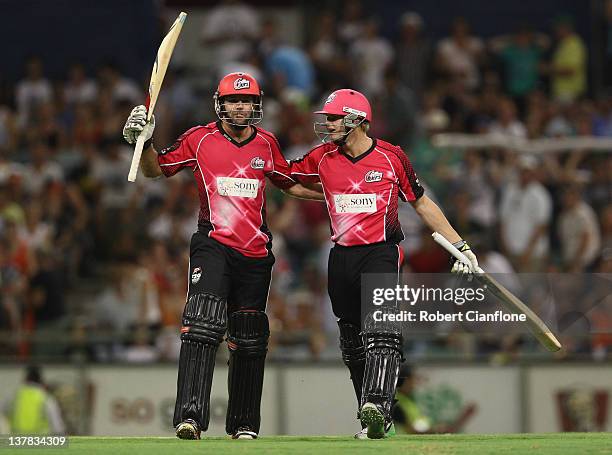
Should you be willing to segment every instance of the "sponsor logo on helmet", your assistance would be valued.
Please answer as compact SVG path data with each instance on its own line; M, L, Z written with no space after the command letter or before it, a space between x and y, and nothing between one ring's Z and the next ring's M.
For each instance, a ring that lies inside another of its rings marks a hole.
M380 171L371 170L366 173L365 178L365 182L367 183L382 181L383 173Z
M241 77L240 77L234 81L234 85L233 85L235 90L247 89L250 88L250 81Z
M263 169L265 164L264 160L259 157L256 157L251 160L250 165L253 169Z
M362 111L345 106L342 108L343 112L344 112L366 118L366 113Z
M192 284L194 284L198 283L201 277L202 273L202 269L199 267L195 267L192 272L191 276L191 280Z
M329 95L324 104L328 104L332 102L335 98L336 97L336 93L334 92Z

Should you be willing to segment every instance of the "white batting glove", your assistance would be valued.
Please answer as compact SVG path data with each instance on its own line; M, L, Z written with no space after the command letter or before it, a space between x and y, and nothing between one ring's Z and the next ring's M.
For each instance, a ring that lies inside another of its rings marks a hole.
M457 259L453 258L453 263L451 273L466 274L470 274L477 270L479 266L478 261L476 256L471 249L469 245L464 241L462 240L453 244L461 252L465 255L470 262L470 265L465 264Z
M155 126L155 119L154 114L148 123L147 121L147 108L143 105L139 105L132 109L123 129L123 138L130 144L135 144L137 139L141 133L145 134L144 138L145 142L152 137Z

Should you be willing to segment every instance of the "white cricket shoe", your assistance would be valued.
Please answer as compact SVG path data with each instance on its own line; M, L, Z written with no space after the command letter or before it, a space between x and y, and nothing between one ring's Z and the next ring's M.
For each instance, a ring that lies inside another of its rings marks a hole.
M363 428L363 429L356 433L354 436L355 439L362 440L368 439L367 432L367 428Z

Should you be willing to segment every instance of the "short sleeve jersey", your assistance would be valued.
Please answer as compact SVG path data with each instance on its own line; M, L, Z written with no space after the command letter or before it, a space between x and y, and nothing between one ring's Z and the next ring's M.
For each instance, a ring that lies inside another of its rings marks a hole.
M238 143L225 132L220 122L192 128L179 137L173 145L161 151L158 158L159 164L164 175L169 178L184 168L189 168L194 174L198 186L200 201L198 230L223 244L249 257L266 257L271 247L272 236L266 224L265 203L265 177L269 178L277 187L284 189L292 186L296 183L289 177L289 167L281 152L278 142L274 135L260 128L253 127L253 134L243 142Z
M290 176L299 182L306 183L320 182L323 187L326 202L331 222L332 240L341 246L353 246L384 242L398 243L404 238L398 218L398 198L407 201L414 201L423 195L424 191L407 156L401 148L381 140L373 139L372 146L366 152L355 158L346 154L335 144L324 144L313 149L303 157L290 163Z

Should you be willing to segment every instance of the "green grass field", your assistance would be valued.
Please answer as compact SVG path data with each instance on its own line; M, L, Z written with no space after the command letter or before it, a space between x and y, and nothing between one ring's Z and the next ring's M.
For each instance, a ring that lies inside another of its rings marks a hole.
M398 436L384 440L372 440L358 441L346 436L324 437L266 437L253 441L233 441L222 437L209 438L198 441L183 441L172 438L161 438L143 437L139 438L97 437L71 437L68 449L52 449L51 453L132 455L171 454L325 454L402 454L406 455L419 454L433 455L444 454L462 454L469 455L492 454L569 454L573 455L594 454L612 454L612 434L602 433L567 433L563 434L473 435L442 435ZM16 449L8 452L19 454L33 453L40 454L42 449Z

